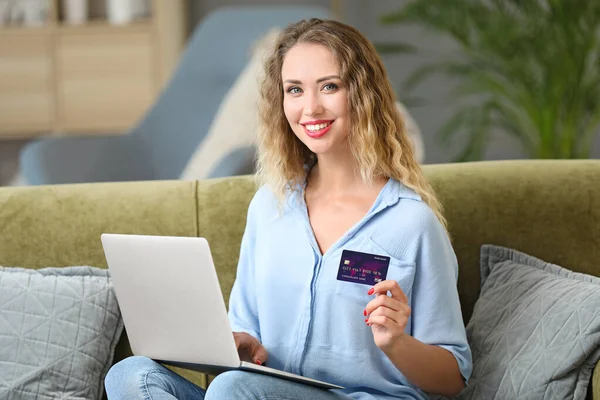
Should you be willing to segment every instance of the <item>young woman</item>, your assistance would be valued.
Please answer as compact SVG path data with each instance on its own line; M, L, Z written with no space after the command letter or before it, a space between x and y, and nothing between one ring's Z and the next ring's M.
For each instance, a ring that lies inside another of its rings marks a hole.
M258 173L264 183L250 204L235 283L230 298L229 316L241 357L256 363L344 386L344 390L323 390L258 374L236 371L220 374L211 384L206 392L149 359L134 356L112 367L106 379L108 399L128 398L285 399L426 399L429 392L451 396L460 392L471 374L472 363L460 309L456 284L458 268L439 204L417 165L385 70L373 46L356 29L336 21L314 19L293 24L283 31L265 66L266 73L261 92Z

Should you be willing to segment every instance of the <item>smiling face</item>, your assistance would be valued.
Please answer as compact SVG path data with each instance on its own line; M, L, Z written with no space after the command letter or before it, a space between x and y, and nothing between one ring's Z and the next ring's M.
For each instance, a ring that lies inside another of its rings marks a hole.
M298 43L288 51L284 59L281 72L282 76L284 96L283 105L286 118L295 135L313 152L318 155L335 152L346 149L349 130L348 97L347 90L340 78L339 66L332 52L322 45L310 43Z

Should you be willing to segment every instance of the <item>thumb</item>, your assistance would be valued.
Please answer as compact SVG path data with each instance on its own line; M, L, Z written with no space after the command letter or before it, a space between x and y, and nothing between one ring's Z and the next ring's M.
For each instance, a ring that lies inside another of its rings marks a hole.
M262 344L258 344L258 345L255 349L252 355L252 359L255 364L261 365L265 364L268 358L268 353L264 346Z

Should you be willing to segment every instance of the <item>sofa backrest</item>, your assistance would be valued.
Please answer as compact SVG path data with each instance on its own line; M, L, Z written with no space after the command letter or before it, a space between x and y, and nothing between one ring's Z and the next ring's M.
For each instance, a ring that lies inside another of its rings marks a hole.
M157 181L152 182L80 184L0 188L0 265L33 268L56 266L88 265L106 268L106 262L100 241L100 235L105 232L185 236L196 236L198 232L196 214L196 182Z
M198 186L198 220L199 236L204 237L208 240L223 294L227 304L235 277L241 242L246 223L247 209L252 198L257 189L256 180L249 176L240 176L202 181Z
M444 206L450 233L459 264L459 280L458 284L465 323L469 319L478 296L480 283L479 260L481 244L492 244L512 248L575 271L600 276L600 160L522 160L518 161L500 161L426 166L425 172Z

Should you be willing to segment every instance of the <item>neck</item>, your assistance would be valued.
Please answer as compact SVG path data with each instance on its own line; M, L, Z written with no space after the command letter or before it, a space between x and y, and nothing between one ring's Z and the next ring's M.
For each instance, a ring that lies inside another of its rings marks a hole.
M309 177L309 184L313 190L325 190L330 193L343 193L364 185L364 184L357 165L350 153L346 152L344 155L338 154L334 155L330 154L318 156L317 163L310 172Z

